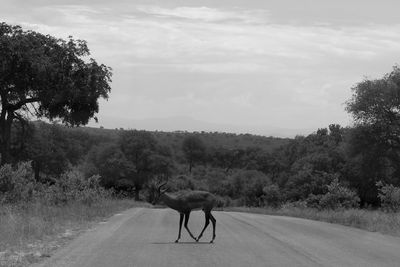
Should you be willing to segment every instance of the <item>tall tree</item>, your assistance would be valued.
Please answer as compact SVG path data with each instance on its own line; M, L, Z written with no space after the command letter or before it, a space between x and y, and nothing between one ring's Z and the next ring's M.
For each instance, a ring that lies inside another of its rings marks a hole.
M139 201L140 193L146 183L152 178L155 170L155 164L160 158L157 157L157 142L151 133L144 131L128 130L126 131L122 131L119 142L121 150L129 163L132 165L132 172L128 180L134 185L135 191L135 199Z
M353 171L353 180L361 190L360 194L362 202L378 202L376 195L377 191L375 185L376 181L381 180L396 184L400 183L399 177L400 173L400 67L394 67L392 71L380 79L370 80L366 79L356 85L353 89L353 96L347 103L347 111L353 115L356 125L350 136L350 150L353 160L352 164L360 165L359 167L351 166L351 170L359 170L358 174Z
M133 184L126 181L131 177L134 170L134 166L126 158L121 149L119 145L114 143L104 143L94 147L89 151L86 162L86 166L87 176L98 174L101 176L101 184L107 188L114 188L118 190L122 189L133 188Z
M388 130L399 131L400 119L400 67L394 67L392 72L380 79L372 80L367 79L359 83L354 87L352 88L353 92L352 98L347 103L346 110L351 113L358 124L371 125L390 125L394 128L388 128ZM396 143L398 143L399 139L395 139Z
M189 172L191 173L194 163L202 161L204 159L206 151L206 148L202 140L198 136L194 135L189 135L183 140L182 147L184 154L189 165Z
M60 39L32 31L25 31L19 26L12 26L1 22L0 27L0 140L1 164L11 161L10 152L11 125L17 120L24 120L29 117L45 117L51 120L60 119L65 123L71 125L78 125L87 124L90 118L94 118L99 108L98 101L100 97L107 98L110 91L111 69L89 57L90 53L85 40L75 40L71 37L67 40Z

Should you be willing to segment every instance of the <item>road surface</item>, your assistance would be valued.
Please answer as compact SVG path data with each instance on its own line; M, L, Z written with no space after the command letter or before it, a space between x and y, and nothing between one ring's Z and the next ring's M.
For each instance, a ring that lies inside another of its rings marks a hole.
M181 243L173 243L177 236L179 217L178 213L169 209L157 209L135 208L116 215L76 239L45 262L34 266L49 267L61 266L86 267L126 267L131 266L144 267L171 266L175 267L206 266L305 266L309 267L316 266L400 266L400 238L365 231L338 225L295 218L232 212L212 212L217 221L217 236L214 244L209 244L212 232L211 223L199 243L193 242L187 232L183 228ZM204 225L204 215L200 210L191 213L189 228L197 236Z

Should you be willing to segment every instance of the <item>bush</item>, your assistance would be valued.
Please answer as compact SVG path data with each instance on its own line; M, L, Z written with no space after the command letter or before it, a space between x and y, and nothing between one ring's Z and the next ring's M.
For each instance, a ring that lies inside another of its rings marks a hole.
M168 187L169 187L171 191L177 191L191 189L189 190L194 190L195 186L193 181L191 177L186 175L180 175L175 178L175 179L168 183Z
M263 196L264 203L269 206L271 206L275 208L281 205L282 199L282 195L278 186L279 185L273 184L272 184L264 187L263 190L264 195Z
M384 184L380 181L375 184L378 188L378 198L379 198L381 202L381 206L385 211L389 211L396 212L400 211L400 188L396 187L391 184Z
M81 172L75 170L71 170L61 175L58 179L54 179L54 184L51 185L38 182L34 179L34 176L30 162L22 162L13 167L6 164L0 168L0 203L30 202L34 200L44 202L50 205L66 204L67 202L78 201L86 205L90 205L102 199L111 197L112 191L106 190L100 186L100 178L97 174L86 179Z
M261 172L253 170L242 170L229 177L230 185L230 192L228 191L228 195L234 199L241 199L244 201L244 205L249 206L263 206L263 194L264 196L263 188L271 183L270 177Z
M64 204L73 201L78 201L84 204L89 205L108 197L111 197L111 190L106 190L100 186L100 176L96 175L86 178L84 176L80 171L72 170L62 174L60 178L56 180L55 184L48 186L44 186L40 194L40 198L44 200L49 204L56 204L54 205Z
M306 201L299 200L299 201L292 202L288 202L284 203L281 207L282 210L301 209L307 209L308 206Z
M33 173L30 162L20 162L14 169L11 165L7 164L0 167L0 203L12 203L20 201L29 201L33 197L35 193L39 188L37 182L35 181Z
M290 176L285 186L286 198L288 201L292 201L305 200L310 194L317 195L325 194L327 186L338 176L336 174L319 171L315 171L309 166L305 166L304 169L297 171L294 175Z
M318 195L310 194L305 201L307 207L312 208L321 209L321 205L320 204L321 200L324 195L320 194Z
M306 200L308 208L309 207L321 209L333 209L331 210L346 208L346 209L351 208L355 208L359 207L360 198L358 197L357 193L350 189L340 184L336 177L327 187L328 191L326 194L316 195L310 194Z

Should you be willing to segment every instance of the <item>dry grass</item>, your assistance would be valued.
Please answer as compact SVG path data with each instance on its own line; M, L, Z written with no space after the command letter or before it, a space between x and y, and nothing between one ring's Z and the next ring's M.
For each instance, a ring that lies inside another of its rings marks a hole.
M82 231L99 221L110 216L115 213L136 206L143 206L145 203L138 203L131 200L112 200L108 199L90 206L79 203L72 203L62 206L47 206L39 202L10 205L5 205L0 207L0 266L26 266L31 263L39 261L41 258L50 256L52 252Z
M378 210L352 209L342 210L320 210L308 208L287 207L279 209L265 208L254 208L237 207L233 208L226 208L223 210L232 211L247 212L264 214L275 215L280 215L296 217L321 221L354 227L374 232L379 232L384 234L388 234L396 236L400 236L400 213L389 213Z

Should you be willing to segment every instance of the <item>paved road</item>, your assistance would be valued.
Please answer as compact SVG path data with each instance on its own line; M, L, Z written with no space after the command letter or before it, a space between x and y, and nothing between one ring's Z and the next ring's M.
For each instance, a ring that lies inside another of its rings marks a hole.
M109 267L123 267L131 266L144 267L171 266L175 267L206 266L315 266L400 266L400 238L392 237L337 225L294 218L231 212L214 212L217 223L217 237L214 244L207 243L211 238L211 223L200 243L193 242L183 228L182 242L177 244L173 242L177 236L179 216L175 211L168 209L157 209L135 208L115 216L79 237L40 266ZM191 214L189 227L196 236L204 225L204 216L200 210Z

